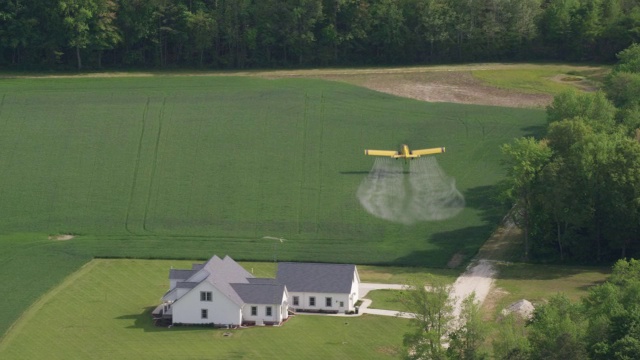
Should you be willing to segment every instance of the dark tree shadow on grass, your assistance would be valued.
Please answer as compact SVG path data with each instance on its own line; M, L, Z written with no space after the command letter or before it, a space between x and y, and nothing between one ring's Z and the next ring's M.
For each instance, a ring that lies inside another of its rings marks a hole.
M484 243L498 227L508 210L498 201L499 189L498 185L488 185L468 189L464 193L466 208L473 209L479 211L479 215L482 222L481 225L464 227L448 231L432 234L427 241L436 246L436 250L420 250L396 259L393 264L425 264L425 259L440 259L446 263L453 254L460 254L463 258L461 265L465 265L477 252Z
M435 233L429 238L428 242L438 247L432 250L422 250L414 251L402 257L397 258L394 262L394 265L410 264L418 266L433 266L433 262L427 260L440 259L440 263L445 266L453 254L461 254L464 258L461 264L455 268L464 269L464 265L473 257L479 248L489 236L493 227L488 226L479 226L467 227L445 232Z
M480 211L480 216L486 227L495 228L499 225L509 209L502 204L498 199L501 190L498 185L488 185L468 189L464 193L467 208L475 209Z
M522 136L527 137L533 137L537 139L539 139L543 137L546 133L547 129L547 125L545 122L545 124L523 127L522 129L524 133Z

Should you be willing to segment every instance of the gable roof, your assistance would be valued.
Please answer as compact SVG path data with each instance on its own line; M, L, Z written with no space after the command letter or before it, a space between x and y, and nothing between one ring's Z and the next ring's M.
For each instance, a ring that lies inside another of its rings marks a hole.
M231 287L231 283L248 283L248 278L253 278L252 274L248 272L227 255L223 260L214 255L203 267L202 270L206 271L208 275L204 281L207 281L215 287L232 301L239 306L242 306L244 302L235 290Z
M334 264L312 263L300 263L284 262L278 264L277 276L276 277L277 282L286 285L288 292L311 292L334 293L350 293L356 272L356 266L352 264Z
M269 278L249 278L247 279L250 284L278 284L276 280L277 279Z
M283 294L286 286L278 284L257 284L231 284L232 288L235 290L245 303L252 304L265 304L269 305L274 304L281 304L283 299Z
M242 307L245 303L260 304L281 304L285 290L285 286L277 284L275 279L256 278L250 273L228 256L226 256L222 259L215 255L204 264L192 264L192 270L183 270L171 269L169 276L171 280L182 280L175 283L175 288L166 293L168 294L176 288L185 288L192 289L205 282L210 284L237 305ZM179 301L179 298L174 301Z

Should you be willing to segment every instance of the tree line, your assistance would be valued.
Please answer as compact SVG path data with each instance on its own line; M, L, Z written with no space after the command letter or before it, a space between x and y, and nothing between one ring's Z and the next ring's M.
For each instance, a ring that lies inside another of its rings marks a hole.
M0 3L0 65L18 68L185 67L230 68L356 65L367 65L522 60L609 61L615 53L640 40L640 0L52 0L5 0Z
M634 44L618 54L619 61L605 81L603 91L589 93L570 91L559 94L547 108L548 127L544 139L521 138L503 146L508 175L504 185L504 196L512 206L512 217L524 231L525 244L524 257L576 261L585 263L606 262L640 254L640 45Z
M481 360L488 359L513 360L626 360L637 359L640 352L640 260L623 260L616 261L610 276L605 283L590 288L588 294L575 302L561 294L554 295L546 302L537 305L532 315L512 313L499 316L495 325L487 322L482 314L473 294L463 300L459 319L453 319L453 302L450 296L451 286L433 278L429 278L428 291L423 283L405 289L398 299L412 315L410 331L404 335L402 358L409 360L433 359L438 360Z

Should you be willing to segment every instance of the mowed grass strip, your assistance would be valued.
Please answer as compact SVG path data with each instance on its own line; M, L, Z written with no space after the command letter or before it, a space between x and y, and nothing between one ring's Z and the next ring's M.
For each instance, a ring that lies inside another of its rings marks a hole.
M526 299L535 305L544 303L551 297L558 294L563 294L575 302L588 294L589 289L593 286L602 284L611 273L610 267L593 267L514 263L497 264L497 275L495 283L495 289L491 297L490 306L497 312L515 302L522 299Z
M268 327L237 330L225 330L191 327L160 328L153 326L150 313L168 287L168 272L170 267L182 268L190 266L190 261L107 260L97 259L92 261L39 301L20 321L0 345L0 359L114 359L237 358L278 358L289 359L312 358L357 359L381 359L397 357L403 333L409 330L406 320L389 317L365 316L348 318L297 315L280 327ZM222 336L229 331L231 336Z
M608 67L598 66L560 65L547 64L547 65L525 64L514 68L502 68L492 69L490 66L485 69L475 70L472 71L473 76L492 86L508 89L512 89L530 93L547 94L551 94L555 95L563 91L576 88L589 89L594 89L603 81L605 76L609 71Z

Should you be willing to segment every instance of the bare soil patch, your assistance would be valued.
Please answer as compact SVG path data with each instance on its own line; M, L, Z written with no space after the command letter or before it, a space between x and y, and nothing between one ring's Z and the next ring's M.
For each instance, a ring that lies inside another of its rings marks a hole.
M482 306L484 311L483 312L483 316L484 320L488 321L493 320L496 313L496 309L501 300L504 296L508 295L508 292L500 288L494 287L489 293L484 302Z
M395 357L399 354L399 352L397 348L386 346L388 347L380 347L376 348L376 352L386 355L387 355Z
M462 263L465 258L464 254L460 253L455 253L457 254L454 254L447 264L447 267L452 269L457 267Z
M520 260L518 255L522 253L523 239L523 231L515 225L511 220L506 220L492 235L484 244L479 251L476 257L480 259L484 259L498 261L503 261L507 260L511 261Z
M51 235L47 238L50 240L59 241L67 241L72 239L76 236L69 234L60 234L58 235Z
M498 88L486 85L472 75L471 71L427 71L429 72L399 73L357 74L348 76L344 75L331 75L319 76L322 78L356 84L370 89L394 95L429 102L445 102L484 105L508 107L541 108L551 103L553 96L546 94L533 94Z
M584 91L596 91L597 87L595 86L585 78L581 76L568 75L564 74L559 74L551 78L553 81L561 83L569 83L574 86Z

